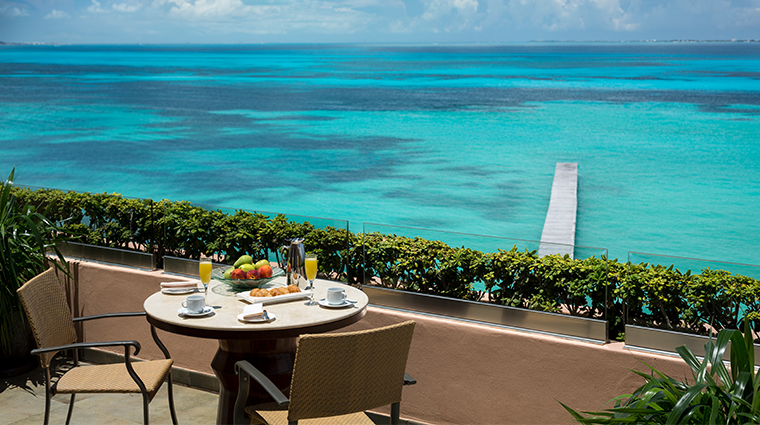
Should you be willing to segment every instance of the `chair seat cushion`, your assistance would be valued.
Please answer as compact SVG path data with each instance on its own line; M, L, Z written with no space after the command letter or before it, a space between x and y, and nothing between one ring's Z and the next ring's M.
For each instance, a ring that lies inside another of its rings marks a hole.
M299 425L374 425L367 415L361 412L351 414L320 418L298 420ZM287 410L258 410L250 411L246 408L247 412L251 413L252 420L251 424L288 425Z
M125 362L116 364L81 366L72 369L66 373L59 379L56 389L56 393L140 393L139 387L129 374ZM145 385L148 393L152 395L156 393L167 376L173 363L171 359L137 362L132 363L133 368Z

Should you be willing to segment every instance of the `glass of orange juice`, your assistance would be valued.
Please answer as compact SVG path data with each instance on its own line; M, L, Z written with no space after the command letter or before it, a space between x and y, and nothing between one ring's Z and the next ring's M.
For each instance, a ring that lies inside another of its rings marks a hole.
M212 265L211 258L201 258L199 265L199 273L200 279L204 286L204 293L208 294L207 292L208 285L211 279L212 271Z
M317 273L317 268L318 264L316 254L306 254L304 262L306 278L309 280L309 285L306 289L311 289L310 299L305 305L315 305L316 303L313 298L314 288L314 281L316 277Z

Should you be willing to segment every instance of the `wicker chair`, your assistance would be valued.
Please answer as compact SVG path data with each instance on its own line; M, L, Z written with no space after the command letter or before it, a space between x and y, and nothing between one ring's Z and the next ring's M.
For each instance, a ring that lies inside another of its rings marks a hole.
M234 424L246 423L244 411L251 416L250 424L297 424L300 419L309 424L374 424L363 411L391 404L391 423L398 424L402 386L417 383L405 372L415 321L408 321L399 324L371 330L334 334L302 335L298 344L288 399L268 378L246 361L238 361L234 367L239 377L239 391L234 410ZM261 385L273 398L276 402L245 407L250 385L249 376Z
M35 337L38 348L30 352L40 356L41 366L45 369L46 383L46 397L44 423L49 423L51 399L56 393L71 394L66 424L70 422L76 393L141 393L143 398L143 419L145 424L149 424L148 404L156 394L164 380L167 380L170 411L173 424L177 424L172 391L171 370L172 362L168 352L156 335L155 328L151 327L152 336L167 359L132 363L129 349L134 346L134 356L140 351L140 344L136 341L120 341L76 343L77 337L74 322L109 317L143 316L146 312L105 314L94 316L73 318L67 303L63 284L56 274L55 268L51 268L27 282L17 291ZM124 346L125 363L87 366L78 367L78 348L108 346ZM74 349L74 367L61 376L55 384L51 386L50 364L57 351Z

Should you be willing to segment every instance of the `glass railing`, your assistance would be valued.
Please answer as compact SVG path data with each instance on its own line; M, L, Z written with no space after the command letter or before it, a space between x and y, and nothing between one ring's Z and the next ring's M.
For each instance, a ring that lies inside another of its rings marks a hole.
M55 221L74 236L76 242L100 246L146 252L152 252L151 247L156 243L155 220L155 210L153 201L149 199L134 198L113 194L102 193L90 194L87 203L77 199L80 192L20 185L21 188L37 191L37 196L32 197L31 202L41 209L46 209L48 218Z
M203 253L215 254L217 261L243 254L280 262L279 249L292 238L304 238L305 249L320 255L320 270L334 278L421 293L485 303L608 320L612 337L618 335L617 323L706 335L709 329L735 328L747 315L760 330L760 266L637 252L629 252L629 265L607 262L607 251L602 248L543 243L536 241L368 223L361 225L362 232L351 236L348 221L331 219L124 197L114 194L95 194L86 202L77 201L77 192L61 191L49 196L41 192L30 195L32 203L54 202L49 217L65 225L78 235L77 242L150 253L161 268L163 255L196 260ZM20 186L32 190L55 191L51 189Z
M42 207L50 206L48 216L73 235L76 243L151 253L159 268L163 267L163 256L197 260L203 254L213 255L217 261L235 259L243 254L280 263L280 248L294 238L303 238L306 250L320 254L320 270L335 278L345 279L350 240L347 220L341 220L192 204L188 202L158 201L102 193L88 194L72 191L25 186L18 187L32 191L27 200Z
M602 248L560 245L550 247L567 252L568 256L556 255L538 256L542 242L408 227L365 223L361 237L364 257L364 282L390 288L403 289L415 292L479 301L503 305L596 318L605 318L607 302L607 250Z
M156 218L152 200L148 199L133 198L112 194L93 194L93 202L89 202L82 210L82 224L86 224L90 231L87 243L101 245L100 241L105 245L113 248L126 249L145 252L152 252L152 246L156 243L154 222Z
M159 219L162 236L161 240L164 253L175 257L198 259L201 254L214 255L215 261L234 260L244 254L278 263L282 262L280 249L295 238L303 238L306 251L314 251L320 256L320 272L331 274L335 277L344 277L347 259L342 257L349 252L348 222L343 220L276 213L272 212L238 209L186 203L163 203L163 216Z
M757 332L760 307L760 266L709 260L635 252L629 252L628 259L631 264L628 269L624 291L627 295L627 324L673 331L704 335L724 329L737 329L745 317L749 317Z
M635 252L628 252L628 261L635 264L646 263L652 265L660 265L668 267L672 264L675 268L684 273L691 270L691 274L699 273L703 270L707 269L716 270L723 270L729 272L734 275L741 275L751 277L755 279L760 279L760 265L754 265L711 260L698 259L666 255Z

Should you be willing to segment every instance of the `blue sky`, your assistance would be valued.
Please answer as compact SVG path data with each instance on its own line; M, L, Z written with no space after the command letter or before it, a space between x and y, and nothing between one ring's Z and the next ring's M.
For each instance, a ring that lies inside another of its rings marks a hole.
M499 42L555 40L748 39L760 39L760 0L386 0L0 0L0 42L52 42L82 44L113 43L239 43L359 42Z

